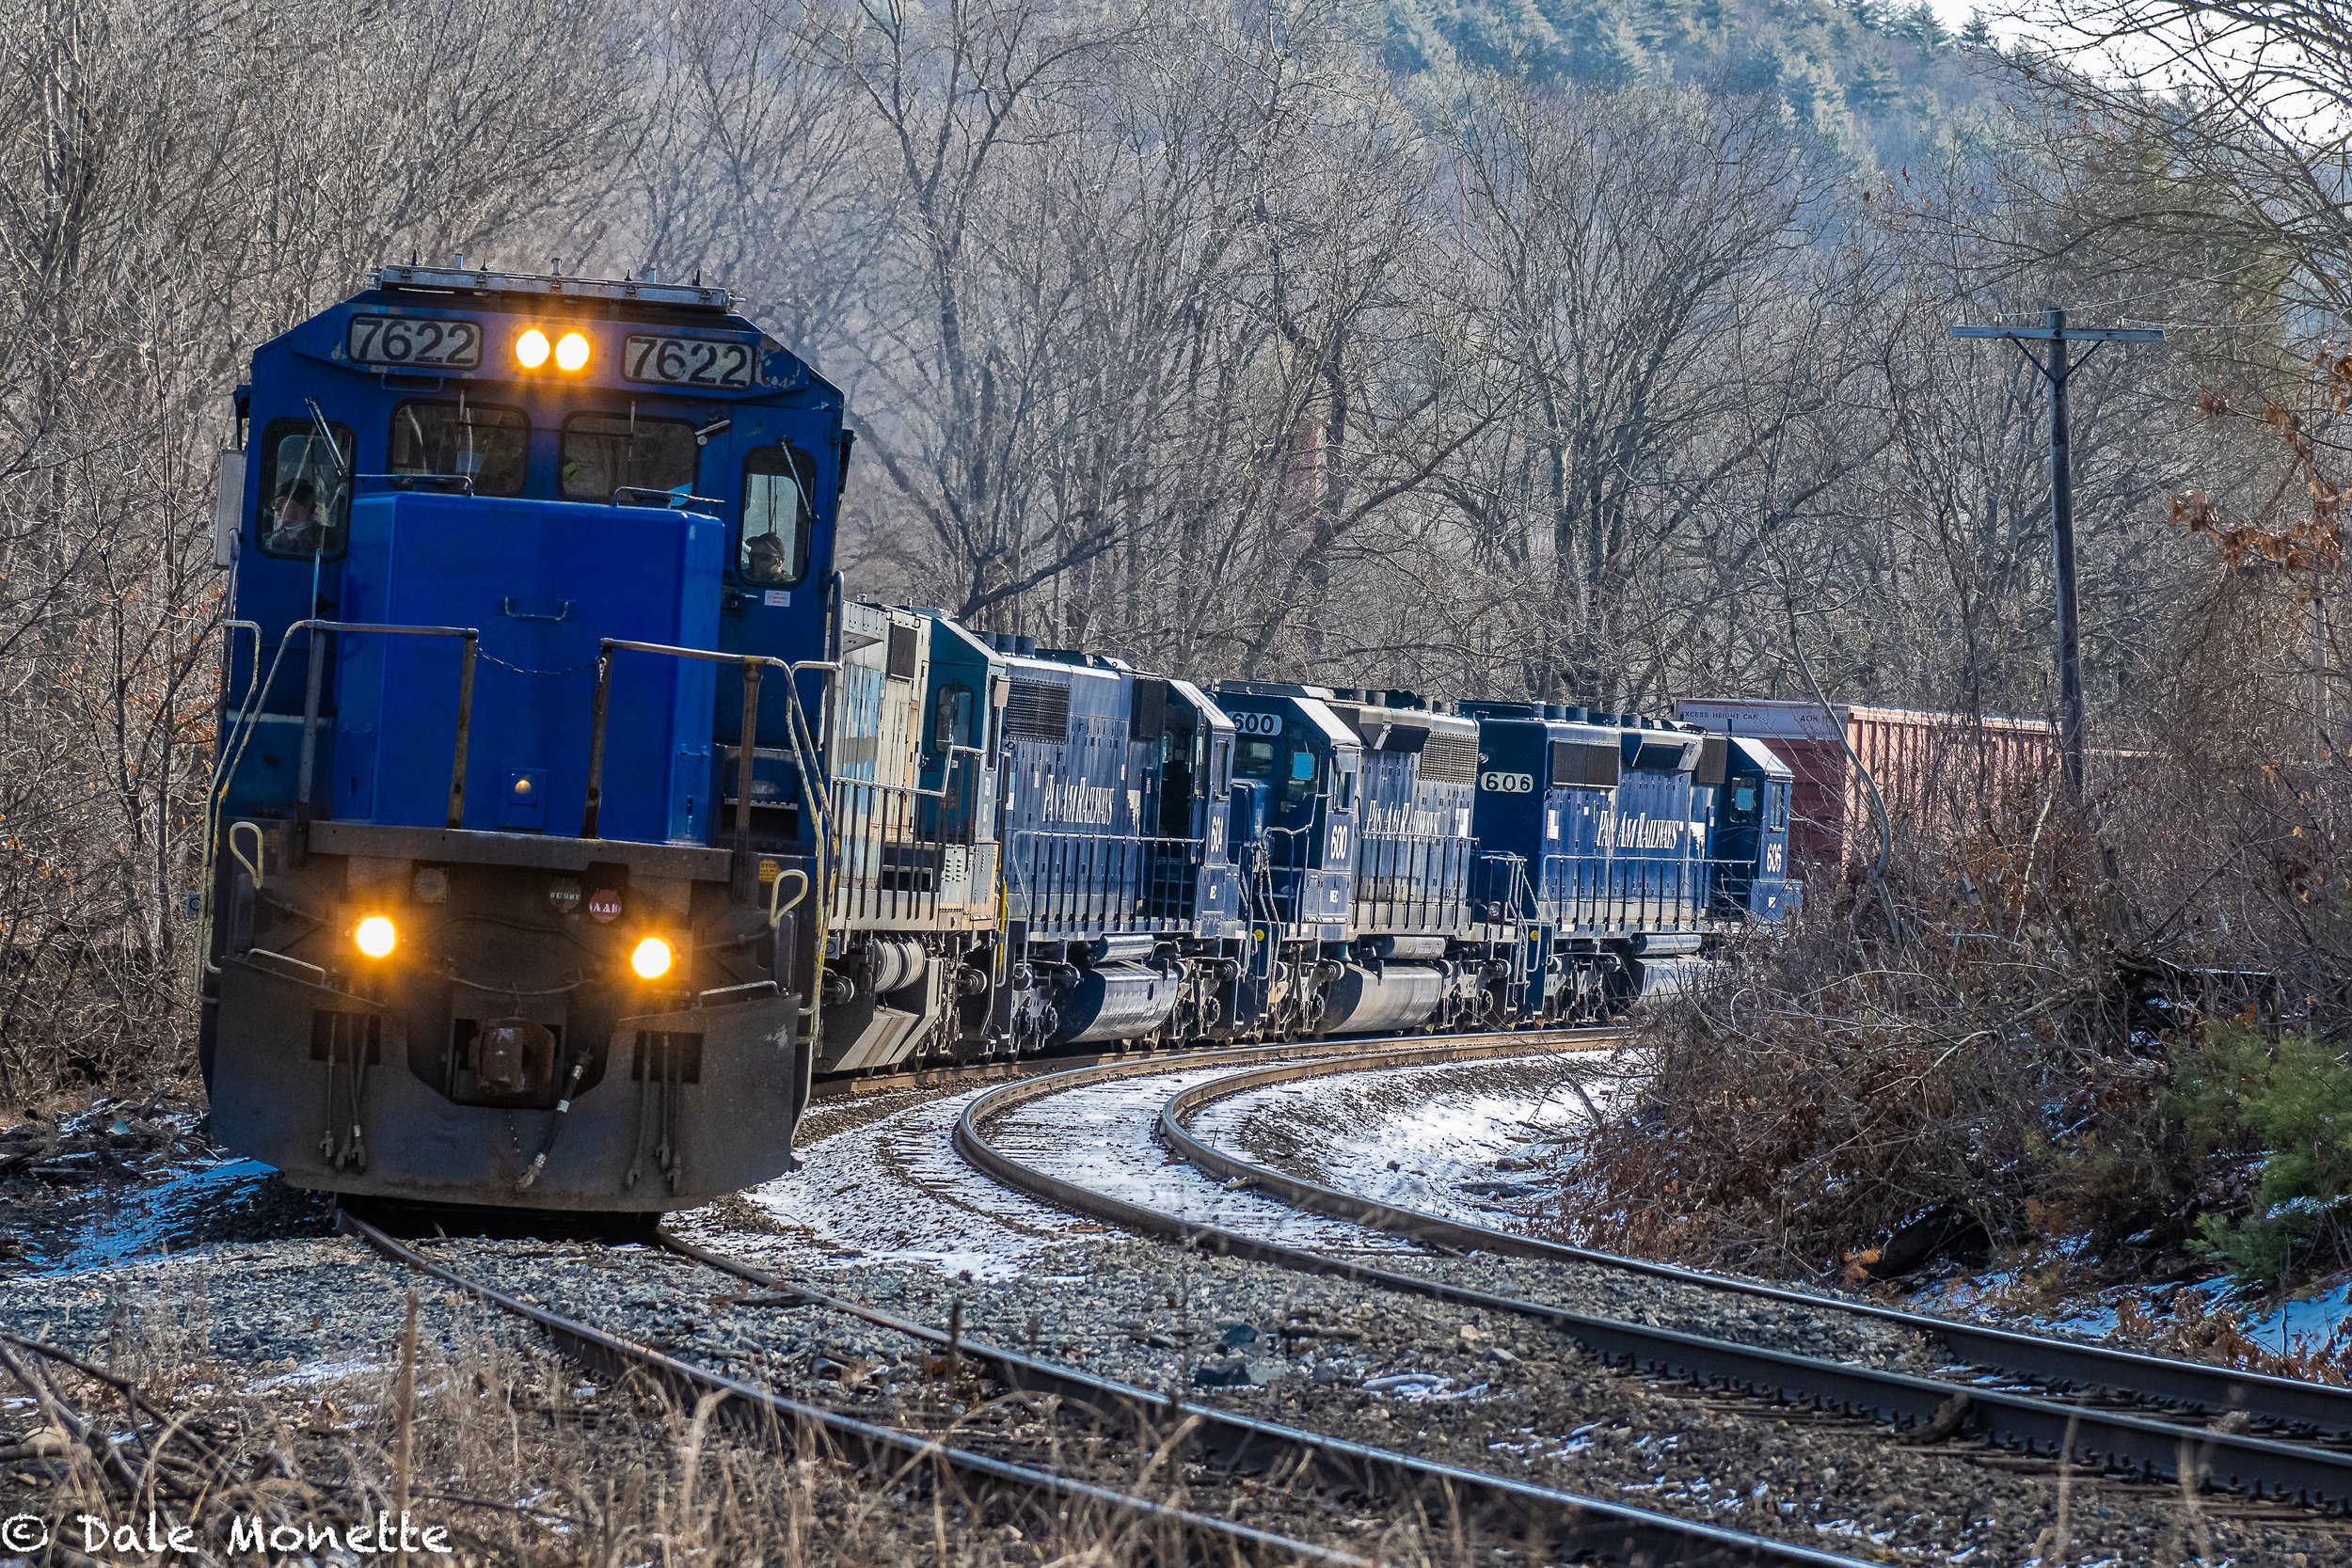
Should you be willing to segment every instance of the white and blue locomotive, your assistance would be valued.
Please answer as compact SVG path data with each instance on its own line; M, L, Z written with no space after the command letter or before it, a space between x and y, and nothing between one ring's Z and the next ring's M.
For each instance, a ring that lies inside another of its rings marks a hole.
M840 393L742 316L722 290L408 266L260 348L237 401L242 441L224 460L215 531L231 604L208 846L202 1058L219 1139L310 1187L434 1202L644 1213L696 1203L783 1173L814 1081L1063 1049L1525 1026L1601 1017L1680 975L1730 926L1785 915L1788 771L1762 747L1635 715L1258 682L1202 687L849 595L832 560L850 443Z

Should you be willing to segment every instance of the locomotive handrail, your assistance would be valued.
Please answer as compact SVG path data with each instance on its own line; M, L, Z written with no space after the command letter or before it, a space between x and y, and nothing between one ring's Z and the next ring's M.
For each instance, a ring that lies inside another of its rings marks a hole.
M635 504L622 501L620 498L625 495L653 496L660 498L666 505L654 509L687 511L686 502L700 502L715 509L724 504L721 499L682 493L678 491L651 486L621 485L614 488L611 504L620 506ZM712 515L699 513L695 515Z
M1112 889L1098 879L1091 885L1079 885L1083 879L1065 878L1051 887L1039 885L1044 870L1034 865L1023 847L1025 839L1032 851L1039 844L1103 847L1105 859L1137 859L1147 866L1152 858L1164 856L1196 866L1205 863L1206 838L1166 835L1110 837L1101 833L1022 826L1005 833L1004 874L1009 894L1018 894L1025 916L1034 927L1041 919L1065 922L1096 918L1107 927L1122 925L1133 911L1112 911L1107 901ZM1197 889L1188 884L1175 910L1153 912L1155 892L1147 884L1136 891L1145 908L1142 918L1146 925L1184 916L1197 896Z
M834 798L835 873L829 894L834 914L847 921L928 916L934 911L946 890L951 849L977 850L984 844L992 856L998 848L994 835L981 836L983 803L979 792L988 755L978 748L960 744L943 749L946 762L940 787L834 774L827 783ZM995 884L994 869L985 869L992 893Z
M804 671L835 672L840 666L833 660L787 661L768 656L730 653L629 640L600 639L593 708L589 764L580 837L594 839L599 833L603 771L613 655L626 651L736 666L742 670L744 694L739 731L737 797L733 832L738 881L748 876L751 862L750 821L761 676L767 669L782 670L791 678ZM813 783L812 759L804 754L799 733L787 724L803 801L812 801L818 793ZM823 874L825 832L821 830L812 836L818 847L819 880ZM793 696L797 706L797 680L793 681Z
M951 789L945 784L936 788L916 784L894 784L884 781L834 773L829 782L836 791L852 786L945 801L948 797ZM947 772L952 774L954 765L951 759Z
M288 626L288 638L297 629L310 632L302 738L297 771L296 821L306 827L310 818L319 711L323 689L325 643L319 633L406 635L456 638L462 640L458 705L446 826L453 830L462 826L479 628L367 623L348 623L310 617Z
M1606 854L1597 856L1556 853L1543 855L1534 882L1527 890L1528 908L1536 910L1547 901L1542 894L1542 868L1557 863L1565 867L1590 866L1598 874L1590 879L1576 876L1572 892L1553 895L1549 901L1572 913L1586 903L1595 906L1608 922L1625 926L1629 915L1636 920L1651 902L1665 903L1668 895L1649 889L1649 867L1672 868L1682 884L1675 914L1663 928L1676 932L1703 931L1711 922L1714 884L1724 867L1740 868L1749 863L1725 857L1687 855L1674 860L1617 855L1613 845ZM1643 888L1631 891L1618 873L1627 867L1643 867Z
M208 972L213 972L211 937L215 911L215 865L217 858L219 824L229 784L257 721L262 688L260 681L261 626L257 621L230 618L224 621L226 671L223 675L223 706L226 713L226 690L233 675L235 641L238 630L250 631L254 643L255 680L239 712L225 725L223 741L208 788L204 824L199 921L199 949Z
M1367 912L1386 909L1392 913L1373 916L1378 922L1405 921L1426 927L1444 924L1469 909L1471 863L1467 851L1473 840L1447 832L1374 832L1359 823L1351 903L1363 926Z

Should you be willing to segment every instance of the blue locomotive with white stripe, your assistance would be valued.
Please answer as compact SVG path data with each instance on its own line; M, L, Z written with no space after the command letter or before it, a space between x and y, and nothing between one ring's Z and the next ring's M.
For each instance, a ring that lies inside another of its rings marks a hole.
M851 595L833 562L851 444L841 394L712 288L408 266L262 346L236 398L240 442L222 461L215 539L230 606L207 845L201 1056L220 1139L310 1187L432 1202L646 1212L694 1203L782 1174L814 1082L1059 1050L1519 1026L1601 1017L1681 978L1729 928L1787 916L1787 770L1762 747L1639 716L1257 680L1208 686Z

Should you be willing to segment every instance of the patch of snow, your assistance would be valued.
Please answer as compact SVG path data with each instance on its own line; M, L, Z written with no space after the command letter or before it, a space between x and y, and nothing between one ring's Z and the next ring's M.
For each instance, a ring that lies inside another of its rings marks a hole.
M787 1233L779 1235L737 1230L710 1209L673 1216L670 1227L685 1238L738 1256L817 1273L843 1271L871 1261L915 1263L944 1274L995 1280L1017 1277L1035 1252L1070 1235L1076 1219L1007 1190L967 1166L951 1146L953 1125L978 1090L922 1101L802 1148L802 1168L742 1195Z
M246 1393L258 1393L289 1387L309 1386L338 1383L351 1378L382 1373L389 1364L361 1356L338 1360L311 1362L288 1371L246 1384Z
M2241 1324L2248 1337L2267 1348L2319 1350L2341 1335L2352 1334L2352 1280L2345 1280L2320 1291L2290 1299L2257 1316L2241 1318Z
M1587 1070L1602 1060L1587 1052L1498 1063L1430 1064L1270 1086L1213 1103L1193 1119L1192 1132L1206 1142L1374 1200L1504 1228L1522 1218L1509 1204L1543 1191L1544 1173L1533 1152L1589 1121L1584 1101L1567 1083L1567 1070ZM1630 1081L1587 1088L1595 1101L1606 1102Z
M184 1233L203 1212L250 1196L276 1174L274 1168L249 1159L231 1159L190 1168L137 1194L136 1201L108 1211L65 1252L34 1272L42 1275L61 1275L106 1270L166 1251L171 1237Z
M2081 1337L2104 1339L2115 1334L2119 1326L2118 1310L2115 1306L2102 1304L2040 1320L2042 1325L2057 1332Z

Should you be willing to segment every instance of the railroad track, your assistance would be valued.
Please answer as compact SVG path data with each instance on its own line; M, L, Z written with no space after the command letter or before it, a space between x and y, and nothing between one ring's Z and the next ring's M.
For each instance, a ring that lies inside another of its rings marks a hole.
M1138 1441L1143 1450L1291 1481L1306 1478L1330 1495L1379 1498L1459 1536L1518 1549L1533 1547L1543 1560L1625 1564L1631 1568L1861 1568L1853 1559L1206 1407L978 1340L817 1291L664 1233L655 1243L674 1254L765 1292L736 1303L754 1308L812 1307L843 1314L907 1338L938 1354L946 1366L969 1365L1009 1393L1047 1397L1060 1413L1094 1431ZM716 1393L782 1437L799 1436L884 1474L932 1465L975 1491L1024 1496L1034 1512L1089 1506L1137 1528L1141 1541L1169 1534L1187 1545L1186 1558L1366 1565L1373 1560L1028 1465L1018 1464L790 1398L508 1294L432 1259L348 1212L342 1227L385 1256L536 1324L576 1357L611 1372L640 1372L696 1397Z
M1260 1088L1353 1069L1346 1063L1327 1061L1247 1070L1171 1095L1160 1110L1156 1132L1163 1144L1194 1166L1220 1180L1238 1182L1295 1207L1446 1249L1486 1252L1600 1268L1877 1323L1913 1333L1941 1346L1954 1360L2068 1390L2097 1390L2145 1404L2223 1417L2242 1412L2250 1423L2276 1430L2352 1440L2352 1389L2053 1337L2035 1335L1561 1243L1361 1197L1222 1150L1191 1132L1189 1121L1209 1105Z
M513 1296L431 1259L347 1210L338 1215L339 1227L389 1259L539 1327L571 1357L612 1375L640 1374L694 1399L715 1395L787 1446L842 1457L877 1475L897 1476L923 1468L953 1479L978 1497L1025 1504L1032 1512L1049 1514L1088 1508L1136 1530L1140 1541L1169 1534L1185 1544L1184 1556L1233 1554L1247 1560L1301 1560L1336 1568L1370 1568L1372 1560L1187 1510L1136 1493L1077 1480L1041 1467L1012 1462L789 1398Z
M2352 1433L2352 1397L2311 1385L1974 1325L1557 1245L1357 1197L1231 1155L1190 1134L1184 1118L1221 1096L1309 1076L1522 1054L1526 1042L1468 1039L1399 1044L1262 1067L1184 1089L1161 1106L1157 1132L1176 1155L1209 1174L1292 1206L1445 1250L1491 1252L1621 1269L1826 1313L1848 1313L1922 1335L1960 1360L1996 1370L2010 1385L1883 1369L1582 1312L1198 1222L1097 1190L1017 1157L990 1141L989 1127L1017 1108L1061 1092L1160 1069L1149 1062L1111 1062L1005 1085L974 1098L955 1127L956 1146L969 1163L1003 1184L1086 1216L1212 1252L1539 1321L1557 1328L1603 1359L1648 1372L1868 1418L1941 1438L1960 1436L2136 1474L2343 1511L2352 1508L2352 1451L2180 1421L2014 1384L2019 1378L2113 1394L2330 1434Z
M794 1303L822 1307L908 1336L951 1356L971 1358L1007 1388L1057 1397L1114 1430L1131 1433L1179 1431L1200 1457L1232 1467L1314 1474L1329 1488L1416 1501L1426 1517L1463 1521L1486 1539L1534 1544L1551 1559L1659 1565L1678 1564L1853 1564L1851 1559L1588 1496L1497 1476L1180 1399L921 1323L791 1281L664 1233L660 1245Z
M1528 1050L1602 1049L1623 1038L1624 1029L1612 1023L1444 1037L1422 1035L1280 1042L1259 1045L1213 1045L1027 1056L876 1074L817 1079L811 1089L811 1104L840 1103L889 1094L929 1090L951 1091L1024 1081L1083 1069L1123 1067L1145 1074L1223 1061L1305 1061L1358 1055L1370 1048L1426 1045L1453 1040L1482 1043L1499 1052L1515 1048Z

